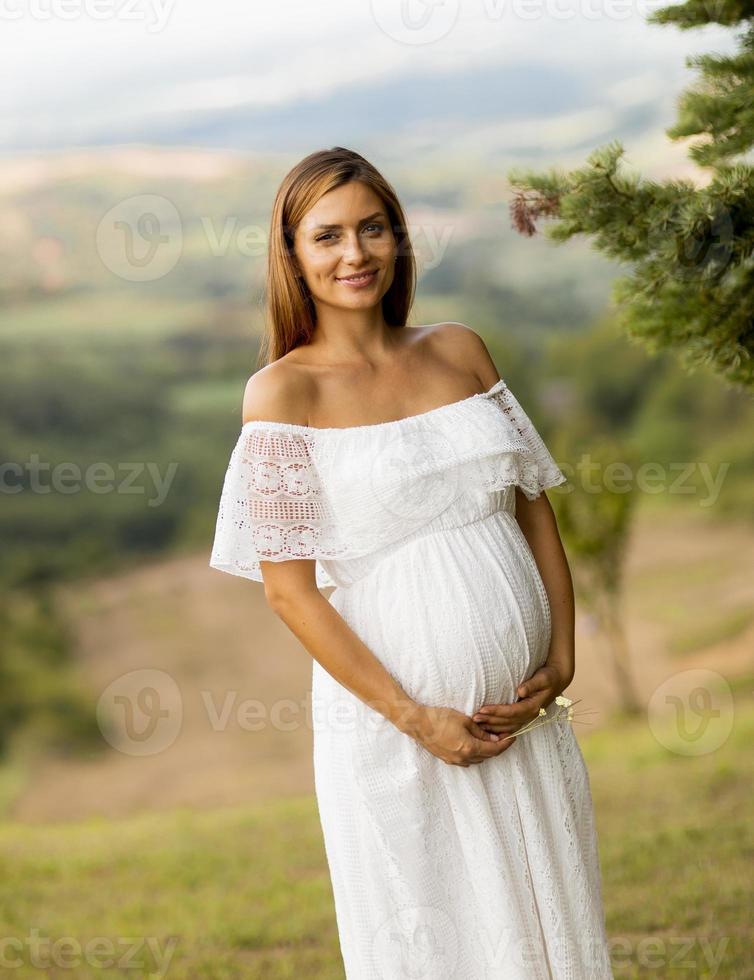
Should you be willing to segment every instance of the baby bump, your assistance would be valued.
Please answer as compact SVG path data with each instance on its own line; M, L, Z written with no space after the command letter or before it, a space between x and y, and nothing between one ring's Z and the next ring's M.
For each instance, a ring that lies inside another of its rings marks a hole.
M503 520L488 520L418 538L381 561L370 574L346 589L335 591L330 600L411 697L423 704L452 707L470 714L486 702L510 703L516 699L516 688L544 661L549 645L549 610L532 556L521 555L515 536L507 533Z

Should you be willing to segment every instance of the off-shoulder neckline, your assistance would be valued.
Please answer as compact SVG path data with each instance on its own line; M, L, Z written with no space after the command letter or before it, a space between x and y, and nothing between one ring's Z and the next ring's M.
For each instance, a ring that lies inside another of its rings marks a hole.
M503 379L499 379L491 388L484 392L480 392L426 411L394 420L355 426L337 427L321 427L270 420L249 420L241 426L242 431L254 426L308 432L326 433L337 432L347 432L382 429L434 415L479 399L489 397L506 386Z

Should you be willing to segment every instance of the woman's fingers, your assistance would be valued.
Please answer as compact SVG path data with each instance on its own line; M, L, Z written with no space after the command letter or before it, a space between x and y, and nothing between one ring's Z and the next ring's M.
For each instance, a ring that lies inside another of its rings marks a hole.
M546 690L549 694L558 693L555 689L558 683L558 673L557 669L550 665L544 664L526 681L521 684L517 690L520 697L527 697Z
M474 749L467 761L472 764L478 763L500 754L512 745L514 740L514 736L490 733L469 719L468 730L475 740Z
M499 741L495 747L493 754L498 755L510 748L515 743L515 735L509 735L507 736L501 736Z
M488 730L485 729L472 720L469 722L468 729L472 735L481 740L490 741L498 741L498 736Z
M520 684L516 690L518 700L512 703L483 705L470 719L469 732L480 742L478 758L472 757L472 761L481 761L504 750L514 743L517 732L539 716L540 708L551 701L558 692L553 669L542 666L530 678Z
M556 695L557 689L554 684L552 670L543 667L516 689L520 699L510 704L485 704L472 716L474 721L485 726L493 725L496 731L521 727L538 716L540 707L550 702Z
M532 699L527 698L521 701L511 704L486 705L473 715L474 722L485 724L489 723L514 725L519 726L526 723L538 714L539 708Z
M493 719L480 723L482 728L487 731L498 734L502 734L514 732L527 723L526 721L518 722L512 722L508 720L503 720L497 721Z
M515 740L514 735L502 738L496 742L477 742L477 750L470 761L475 762L480 762L500 754L511 746Z
M546 689L551 685L552 679L549 674L537 672L528 680L520 685L517 691L520 698L527 698L538 692Z

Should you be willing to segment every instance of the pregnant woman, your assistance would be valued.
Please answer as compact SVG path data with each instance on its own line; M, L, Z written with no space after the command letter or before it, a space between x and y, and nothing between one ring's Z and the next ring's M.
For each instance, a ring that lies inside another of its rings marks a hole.
M268 280L268 328L262 365L245 386L242 426L225 475L210 566L263 583L268 604L311 653L315 785L346 975L349 980L604 980L612 978L602 903L599 861L588 773L570 723L558 720L515 738L516 733L567 688L574 674L574 614L572 582L546 489L566 480L474 330L456 322L407 327L416 272L403 211L391 185L358 153L339 148L313 153L293 168L279 188L272 215Z

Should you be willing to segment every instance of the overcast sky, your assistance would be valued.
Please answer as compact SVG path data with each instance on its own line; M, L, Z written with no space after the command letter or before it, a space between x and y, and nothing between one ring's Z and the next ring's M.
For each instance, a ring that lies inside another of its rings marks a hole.
M596 106L626 106L675 96L694 77L684 66L685 57L695 51L725 51L733 49L733 32L715 28L689 32L646 24L646 13L660 5L619 0L297 0L0 0L0 107L3 117L0 147L8 149L38 145L82 145L109 140L107 134L145 124L152 129L197 113L234 109L283 107L320 97L373 89L378 100L380 87L404 76L445 77L455 71L482 71L492 66L531 68L540 65L590 79Z

